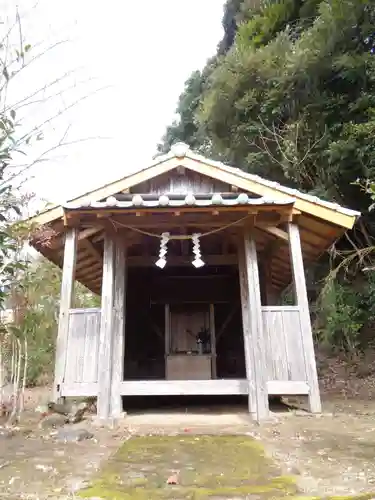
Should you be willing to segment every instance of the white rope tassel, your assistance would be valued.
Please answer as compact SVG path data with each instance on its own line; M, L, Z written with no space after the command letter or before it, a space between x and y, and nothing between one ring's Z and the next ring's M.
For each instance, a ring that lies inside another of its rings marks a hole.
M170 233L166 232L163 232L161 236L160 247L159 254L159 258L155 265L162 269L164 268L167 262L166 260L167 250L167 245L170 239Z
M204 261L201 259L200 244L199 237L200 239L201 234L197 233L196 233L192 235L193 247L194 259L192 263L194 267L199 268L205 265Z

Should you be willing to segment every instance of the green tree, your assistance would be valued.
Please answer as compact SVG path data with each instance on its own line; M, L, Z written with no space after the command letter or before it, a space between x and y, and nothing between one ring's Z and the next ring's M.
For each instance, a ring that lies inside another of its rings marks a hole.
M187 143L195 150L199 151L203 154L212 154L210 141L199 121L197 116L201 102L201 97L205 89L207 80L217 64L218 59L214 56L207 64L203 71L197 71L193 72L185 83L185 88L179 99L178 105L176 111L178 117L167 129L160 143L157 148L159 153L164 153L168 152L172 144L179 141Z
M266 0L258 2L228 0L225 7L223 23L225 33L213 65L207 64L204 84L193 90L187 85L179 101L178 114L188 102L188 120L180 120L177 127L169 127L167 145L180 139L200 149L204 143L209 145L209 154L247 171L361 211L363 215L357 229L336 245L338 259L349 256L350 282L343 280L345 266L338 267L336 288L325 294L325 308L320 308L319 336L329 338L338 345L348 348L359 345L357 336L366 322L371 320L370 315L373 285L366 279L355 293L350 290L353 280L362 280L355 272L358 262L371 261L373 239L375 235L375 222L373 211L367 209L371 202L369 190L364 190L354 181L358 178L368 182L375 180L375 4L369 0ZM321 275L329 273L328 258L322 265ZM344 317L353 319L349 324ZM191 123L195 130L191 136Z

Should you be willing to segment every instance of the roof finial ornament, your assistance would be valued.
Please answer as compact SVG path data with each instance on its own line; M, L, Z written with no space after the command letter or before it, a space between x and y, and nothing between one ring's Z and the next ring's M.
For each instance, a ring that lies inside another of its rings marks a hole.
M190 148L189 145L186 144L182 142L177 142L171 146L171 150L172 154L176 156L178 158L184 158Z

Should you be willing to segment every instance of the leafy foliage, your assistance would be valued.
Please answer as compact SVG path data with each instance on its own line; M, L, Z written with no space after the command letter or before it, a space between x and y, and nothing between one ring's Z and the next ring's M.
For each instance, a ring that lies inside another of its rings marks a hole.
M331 282L320 298L319 305L319 318L318 323L315 327L318 343L325 348L333 346L338 350L348 351L353 353L358 349L360 341L360 333L365 323L367 314L364 308L360 307L363 297L360 292L356 291L349 285L345 286L336 282Z
M365 0L304 1L287 0L263 2L258 8L249 8L250 2L227 2L224 24L237 27L234 44L226 43L227 52L213 64L209 62L201 74L196 73L191 76L181 97L177 111L182 119L170 127L164 139L165 147L176 140L185 140L195 147L209 144L212 153L247 170L313 193L319 192L329 199L334 199L365 211L369 200L351 182L358 177L371 178L375 170L374 131L375 62L373 55L375 7ZM237 22L240 15L242 23Z
M215 57L209 61L206 67L202 72L198 71L193 72L185 84L185 89L180 98L177 111L179 118L172 123L167 129L162 139L162 143L158 145L159 154L168 152L172 144L177 141L181 141L187 143L194 149L200 151L204 154L211 154L210 142L207 138L204 131L197 118L197 113L199 109L201 96L204 91L209 76L217 64L217 58Z

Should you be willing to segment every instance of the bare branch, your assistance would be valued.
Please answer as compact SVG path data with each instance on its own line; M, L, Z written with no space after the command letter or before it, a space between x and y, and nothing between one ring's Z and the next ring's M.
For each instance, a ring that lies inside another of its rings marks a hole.
M16 167L22 169L9 177L0 184L0 189L10 184L16 179L21 176L30 169L37 164L43 161L48 161L50 158L45 158L48 154L58 149L76 144L90 141L95 140L102 140L109 139L108 138L98 136L94 137L90 137L69 141L60 141L55 145L49 148L42 153L34 160L30 163L27 163L23 165L19 165Z

